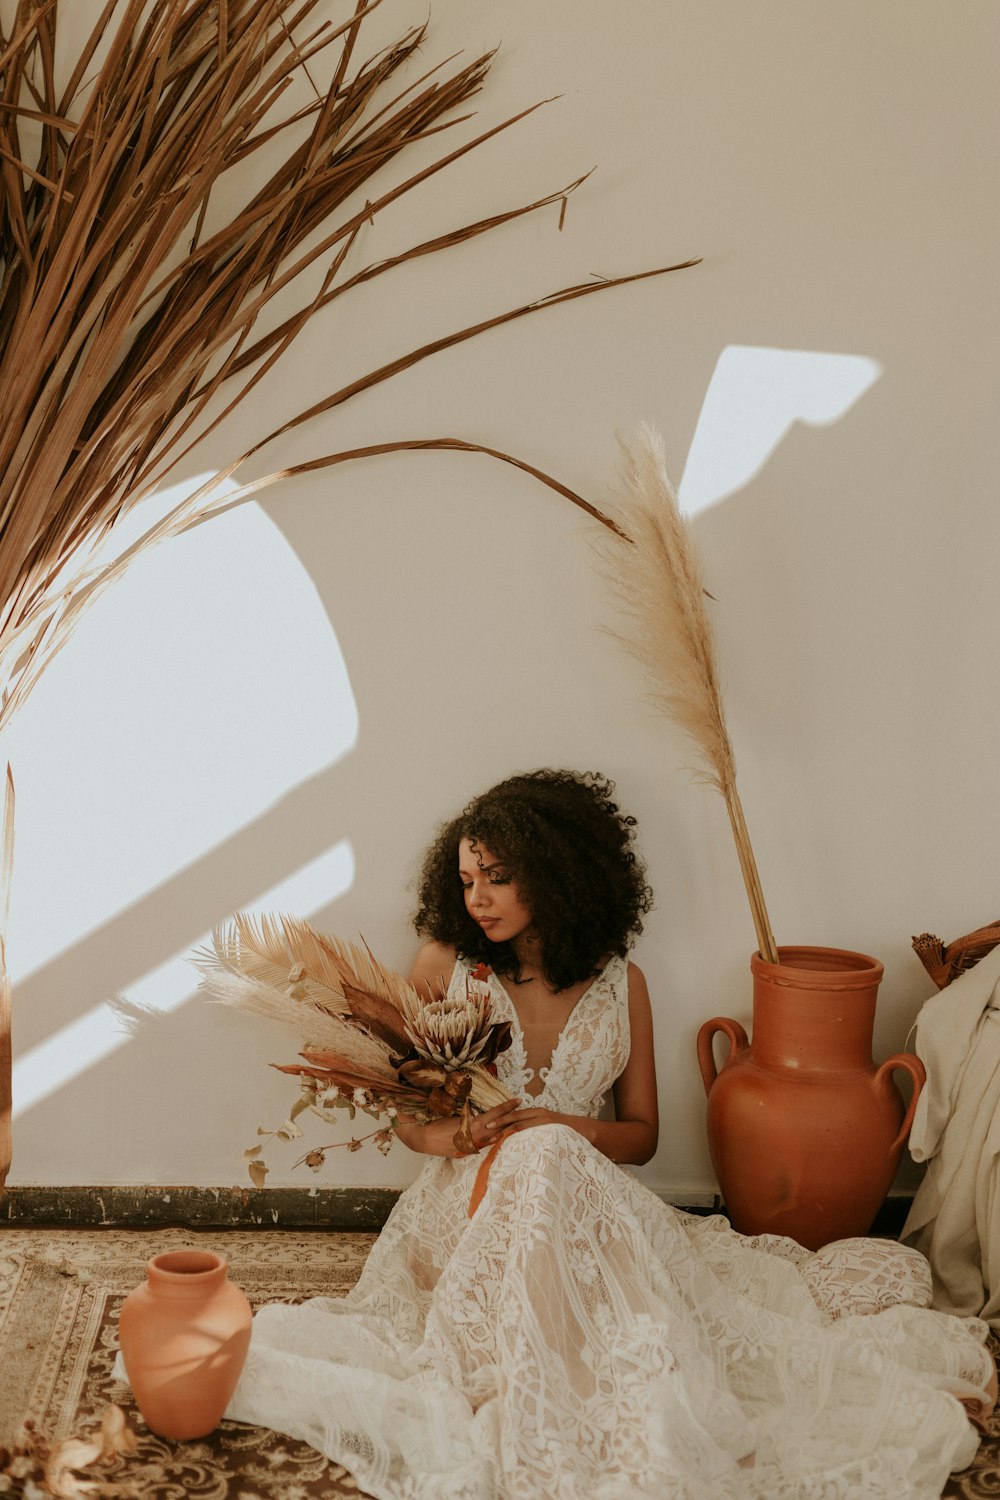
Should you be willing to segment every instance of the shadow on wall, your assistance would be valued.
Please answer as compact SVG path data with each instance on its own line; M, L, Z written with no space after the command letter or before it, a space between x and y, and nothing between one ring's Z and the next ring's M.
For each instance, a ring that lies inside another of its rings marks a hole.
M404 969L414 940L406 938L399 894L434 823L490 777L490 722L511 704L534 703L524 765L547 758L534 751L539 713L569 721L577 759L588 729L579 719L580 680L571 684L561 707L552 674L579 645L579 621L570 621L569 640L551 640L550 608L563 614L547 553L523 548L524 527L493 527L487 576L469 562L482 548L483 522L452 476L431 517L418 500L403 517L383 474L358 477L334 522L313 501L269 507L303 569L284 582L241 577L226 607L242 602L229 652L216 646L201 672L226 687L213 720L210 695L198 713L177 714L178 698L198 661L173 659L174 685L154 687L154 698L169 697L171 733L157 768L164 803L147 808L142 715L131 730L146 869L156 870L156 837L190 816L184 806L198 763L208 786L233 791L233 771L250 806L296 763L273 725L283 720L299 753L336 757L172 874L43 961L18 985L15 1105L26 1156L37 1152L56 1115L85 1116L95 1093L129 1100L171 1135L171 1154L180 1161L198 1160L198 1142L216 1130L221 1098L232 1080L228 1059L246 1049L251 1094L280 1113L288 1085L265 1073L257 1056L291 1057L290 1042L262 1023L250 1046L239 1028L255 1024L186 1005L195 988L186 957L215 921L246 907L299 911L346 935L359 929ZM720 612L720 642L741 719L752 696L754 653L742 664L726 601L755 599L754 634L773 624L785 639L790 596L799 596L801 578L765 590L764 606L741 576L756 521L747 506L754 479L802 424L827 426L841 419L878 376L875 362L858 357L740 347L723 350L703 405L681 491L700 531ZM134 610L140 655L167 622L150 619L150 594L140 577L130 600L123 590L98 607L120 618L101 623L117 639ZM101 869L122 875L91 829L77 859L59 868L67 901L81 887L93 897ZM172 1014L135 1040L125 1038L104 999L119 992ZM443 759L449 784L472 767L456 796L423 807L416 783L437 756ZM126 853L138 834L113 807L121 776L110 775L103 815ZM294 620L260 592L293 601L308 579L323 606ZM472 656L489 692L485 710L468 700L460 679ZM195 532L190 540L223 547L224 530L245 524L241 512ZM134 681L125 670L116 726L135 718ZM548 527L556 548L565 534L565 511L546 494ZM238 644L241 632L264 614L267 651ZM440 541L439 578L426 554L429 524ZM804 696L784 694L789 734ZM175 1078L178 1089L149 1094L149 1078ZM90 680L84 654L92 645L81 632L80 661L67 665ZM349 682L330 618L337 620L354 681ZM233 724L224 702L248 703L252 711ZM248 1136L259 1112L248 1104L238 1127ZM134 1164L141 1180L156 1180L158 1164ZM192 562L163 551L162 561L188 571ZM44 796L46 766L34 763L39 800ZM423 576L410 577L407 560L423 555ZM346 520L347 539L336 549L328 541ZM797 795L790 764L782 773L783 789ZM34 927L51 940L40 901ZM215 553L204 580L218 579L220 555ZM38 835L28 795L28 841ZM783 535L793 524L787 514L771 531ZM725 539L732 530L743 540L727 551ZM74 816L72 794L58 822ZM493 774L511 769L500 753ZM75 814L86 816L77 786ZM194 821L196 839L211 832ZM739 508L718 503L738 495Z

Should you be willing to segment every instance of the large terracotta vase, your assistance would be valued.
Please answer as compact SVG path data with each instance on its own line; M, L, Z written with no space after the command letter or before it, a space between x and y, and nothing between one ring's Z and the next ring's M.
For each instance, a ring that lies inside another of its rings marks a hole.
M120 1312L120 1348L137 1405L149 1428L160 1436L182 1441L205 1436L217 1427L233 1393L249 1348L252 1314L244 1293L227 1278L227 1263L221 1255L196 1249L164 1253L148 1261L147 1280L127 1297Z
M884 965L865 954L818 947L781 947L778 965L753 956L753 1042L738 1022L720 1016L705 1022L698 1035L698 1058L708 1098L708 1137L712 1160L731 1222L740 1233L787 1235L809 1248L868 1232L894 1178L925 1075L920 1060L907 1052L894 1055L876 1067L871 1056L876 997ZM900 1068L913 1078L913 1095L906 1110L892 1074ZM717 1070L712 1041L718 1032L729 1038L729 1054Z

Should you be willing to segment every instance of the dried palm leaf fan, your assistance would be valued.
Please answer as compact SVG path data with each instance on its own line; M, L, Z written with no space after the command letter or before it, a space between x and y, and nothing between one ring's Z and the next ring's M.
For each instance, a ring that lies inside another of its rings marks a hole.
M724 713L713 631L707 614L701 570L694 544L666 469L662 443L656 433L643 424L632 449L623 445L624 467L618 498L618 520L632 542L609 537L602 549L606 578L625 625L615 636L645 668L653 700L686 732L698 750L696 774L720 791L729 816L761 954L768 962L779 962L736 783L735 759Z
M127 546L116 528L264 377L313 315L353 289L415 258L445 252L524 214L565 202L578 181L537 200L458 227L348 272L348 260L381 210L538 107L527 109L388 183L383 171L405 152L468 119L467 104L483 85L491 55L436 66L405 84L397 78L424 41L424 27L413 29L363 62L356 59L359 35L381 0L360 0L331 19L331 0L105 0L83 44L60 76L57 25L64 14L80 29L81 0L0 0L0 731L8 723L85 609L143 548L181 532L288 474L377 453L427 448L478 451L517 465L608 522L581 497L520 458L458 438L406 438L344 451L271 473L220 500L218 486L270 440L448 347L510 320L680 265L571 286L442 337L369 370L359 349L352 378L232 462ZM10 1005L0 986L0 1190L10 1159ZM272 166L227 216L216 189L235 171L248 182L263 147ZM261 315L280 294L281 320L258 330ZM305 102L286 90L308 87Z

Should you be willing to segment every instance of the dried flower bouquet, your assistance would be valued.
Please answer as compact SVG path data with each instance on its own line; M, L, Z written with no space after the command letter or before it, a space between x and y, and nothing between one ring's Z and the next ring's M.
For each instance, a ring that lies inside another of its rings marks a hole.
M463 995L455 997L445 991L425 999L404 978L382 965L369 950L318 932L305 921L288 915L236 916L214 932L212 946L195 953L203 990L211 999L285 1024L303 1040L300 1063L271 1065L299 1078L300 1092L285 1122L274 1130L261 1124L257 1134L291 1140L303 1134L296 1118L308 1111L332 1121L345 1108L353 1119L357 1109L390 1123L365 1137L338 1144L355 1151L368 1139L384 1152L389 1150L400 1112L422 1121L481 1112L513 1097L496 1076L495 1059L510 1043L510 1023L493 1021L487 968L481 964L467 979ZM252 1182L261 1187L268 1170L259 1143L245 1153ZM331 1146L313 1148L297 1161L318 1170Z

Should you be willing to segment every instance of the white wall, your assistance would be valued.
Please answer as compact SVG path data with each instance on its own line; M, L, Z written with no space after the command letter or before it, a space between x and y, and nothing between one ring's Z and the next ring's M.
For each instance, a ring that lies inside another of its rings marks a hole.
M701 267L541 314L445 354L275 447L266 467L367 441L451 434L517 452L602 503L616 470L615 433L647 418L660 428L678 477L703 419L687 485L712 593L744 802L778 941L856 947L885 961L875 1056L899 1049L929 985L908 941L926 927L948 939L998 915L997 877L998 374L995 62L1000 16L990 0L721 3L717 0L499 0L492 7L438 0L422 62L500 42L478 115L484 125L541 97L562 97L430 184L379 229L378 250L511 205L599 168L573 199L562 235L553 213L390 276L308 332L201 467L352 375L434 335L573 281L703 255ZM720 800L685 774L686 746L643 702L640 672L600 631L607 611L589 554L593 525L561 498L487 458L419 454L367 462L303 479L151 556L86 621L9 736L19 798L12 945L18 1090L12 1184L235 1183L260 1118L278 1123L290 1090L266 1065L294 1051L271 1027L190 1001L182 956L216 920L272 891L331 931L363 935L386 960L404 968L413 954L411 878L435 824L500 775L549 763L604 768L637 816L658 902L638 952L654 993L664 1125L659 1155L640 1175L679 1196L712 1188L693 1039L702 1020L719 1012L749 1021L752 930ZM326 1183L402 1183L414 1165L399 1145L385 1162L372 1151L332 1156ZM123 991L174 1007L136 1040L122 1041L102 1002ZM425 14L406 0L388 0L372 40ZM271 1184L311 1185L288 1150L271 1152ZM763 351L831 356L797 363Z

